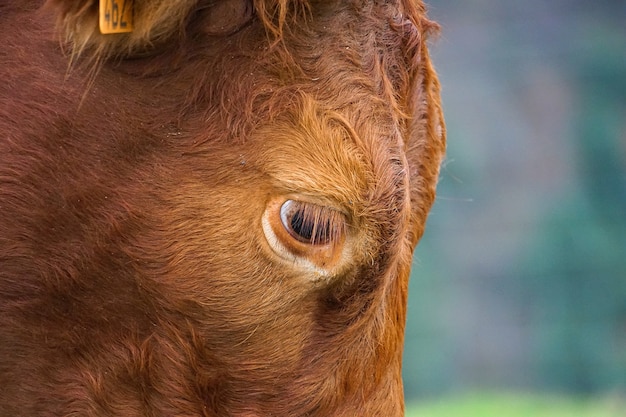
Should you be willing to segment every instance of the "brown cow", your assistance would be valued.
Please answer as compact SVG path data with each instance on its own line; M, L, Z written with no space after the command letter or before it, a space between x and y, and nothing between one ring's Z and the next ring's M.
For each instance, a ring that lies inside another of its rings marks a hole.
M0 1L0 373L0 416L402 416L401 362L409 269L414 247L421 236L434 193L445 140L437 80L428 57L425 38L436 26L427 20L420 0L134 0L134 31L103 36L98 29L98 3L94 0ZM105 10L118 20L130 1L107 0Z

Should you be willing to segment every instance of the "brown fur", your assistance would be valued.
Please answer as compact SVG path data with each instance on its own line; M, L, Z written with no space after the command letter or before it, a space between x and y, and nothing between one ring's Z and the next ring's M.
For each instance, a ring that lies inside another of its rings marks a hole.
M255 0L253 6L234 0L228 5L217 0L135 1L135 33L103 36L96 32L96 1L49 0L47 4L1 0L0 13L0 229L0 416L397 416L403 415L401 364L408 277L413 249L422 234L432 201L445 142L437 79L427 54L426 37L435 26L427 20L422 2ZM316 269L302 260L309 249L277 251L261 225L267 206L287 198L323 207L344 240L324 249L336 254Z

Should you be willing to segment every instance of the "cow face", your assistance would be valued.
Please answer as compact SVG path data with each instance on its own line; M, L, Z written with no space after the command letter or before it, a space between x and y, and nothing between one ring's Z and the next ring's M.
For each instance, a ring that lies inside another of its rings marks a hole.
M445 140L438 85L424 42L433 24L426 20L423 4L407 1L138 1L133 3L133 32L103 35L98 28L99 8L95 2L50 0L42 10L33 6L3 6L14 30L0 35L3 52L12 59L0 71L6 82L0 89L0 125L5 133L0 145L6 162L0 168L0 261L4 266L0 274L0 381L7 389L0 396L0 413L31 415L35 413L104 415L309 416L402 415L401 362L408 276L413 249L422 233L433 196ZM127 2L106 1L105 7L130 7ZM53 34L62 34L61 48Z

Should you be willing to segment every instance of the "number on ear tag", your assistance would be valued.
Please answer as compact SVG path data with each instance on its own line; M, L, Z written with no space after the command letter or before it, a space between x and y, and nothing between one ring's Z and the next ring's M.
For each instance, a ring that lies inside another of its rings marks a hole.
M133 32L133 0L99 0L99 26L101 34L107 34Z

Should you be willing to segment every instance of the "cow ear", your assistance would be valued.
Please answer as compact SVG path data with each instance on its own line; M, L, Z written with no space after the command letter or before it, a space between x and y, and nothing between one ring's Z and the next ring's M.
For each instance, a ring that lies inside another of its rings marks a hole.
M190 14L196 6L198 0L47 0L45 7L56 15L57 27L63 39L69 46L73 55L87 53L98 58L106 58L112 56L125 56L154 47L167 40L184 29ZM132 31L105 34L101 29L100 18L101 13L108 13L108 23L115 23L118 29L121 23L132 26Z

